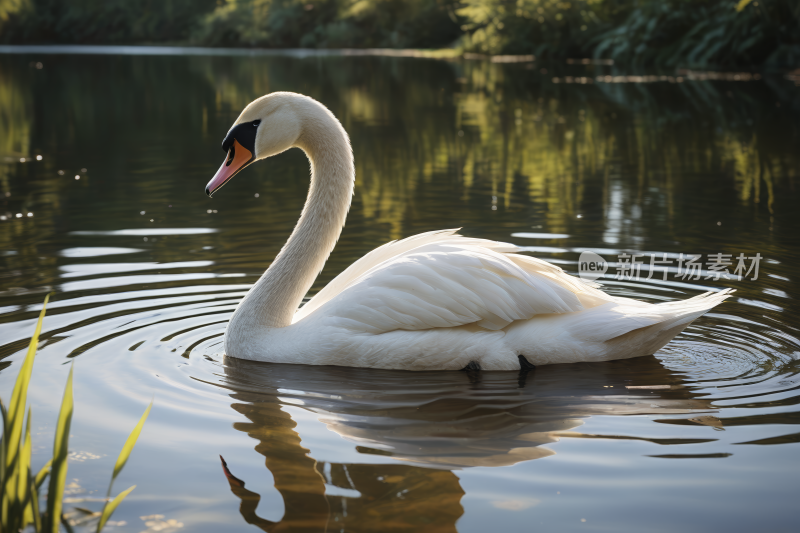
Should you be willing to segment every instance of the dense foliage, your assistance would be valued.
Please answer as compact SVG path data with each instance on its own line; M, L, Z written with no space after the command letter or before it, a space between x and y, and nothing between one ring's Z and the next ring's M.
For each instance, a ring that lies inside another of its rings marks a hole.
M0 41L19 43L123 44L149 42L171 42L186 41L202 16L215 8L217 0L0 0Z
M0 6L0 41L8 43L176 43L213 46L292 48L430 48L449 47L490 54L532 54L558 57L595 56L640 65L796 65L800 60L800 3L795 0L294 0L40 0L6 0Z
M491 53L526 53L601 57L629 63L670 65L685 63L698 65L721 64L797 63L800 59L800 2L786 0L640 0L463 0L464 7L457 12L469 21L467 38L470 46Z
M194 37L198 43L217 45L322 48L358 48L381 47L399 48L418 47L443 47L452 44L461 34L454 3L443 0L228 0L203 17Z

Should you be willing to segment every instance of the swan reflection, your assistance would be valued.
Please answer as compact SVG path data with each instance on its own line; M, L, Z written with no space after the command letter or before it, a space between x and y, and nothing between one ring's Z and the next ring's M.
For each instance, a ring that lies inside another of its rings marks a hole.
M410 372L256 363L226 357L222 385L232 391L232 408L249 420L233 426L258 441L255 448L264 458L285 504L284 516L279 523L260 518L255 511L261 496L246 489L242 480L226 470L231 489L242 501L240 510L246 521L266 531L314 531L337 530L456 531L455 522L464 513L460 501L464 493L453 470L477 466L506 466L551 455L557 452L545 446L565 437L631 438L669 444L684 443L679 439L651 439L633 436L594 436L570 432L591 415L680 414L710 410L709 404L684 386L681 375L667 370L654 356L592 364L551 365L523 374L500 372ZM359 453L386 456L385 464L317 462L302 445L294 420L284 407L289 405L313 412L328 428L355 444Z

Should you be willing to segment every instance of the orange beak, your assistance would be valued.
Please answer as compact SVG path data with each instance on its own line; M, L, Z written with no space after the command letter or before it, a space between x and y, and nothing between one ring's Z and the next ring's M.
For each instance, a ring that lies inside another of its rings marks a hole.
M206 193L209 197L226 183L241 170L254 160L253 154L239 143L238 140L234 140L227 157L215 175L206 187Z

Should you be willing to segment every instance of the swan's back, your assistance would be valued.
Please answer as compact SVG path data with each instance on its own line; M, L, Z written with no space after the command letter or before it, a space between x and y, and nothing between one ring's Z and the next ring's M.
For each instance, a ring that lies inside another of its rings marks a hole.
M461 237L454 229L422 234L379 247L352 265L299 310L294 319L294 323L317 314L355 332L377 334L397 330L421 330L463 326L472 324L490 331L500 330L516 321L529 319L537 315L576 312L598 305L610 297L579 279L568 275L556 266L530 257L514 254L519 248L506 243Z

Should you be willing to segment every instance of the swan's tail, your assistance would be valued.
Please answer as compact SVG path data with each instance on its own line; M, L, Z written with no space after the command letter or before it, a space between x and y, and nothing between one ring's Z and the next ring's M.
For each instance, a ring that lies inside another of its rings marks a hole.
M709 292L686 300L654 304L621 298L578 312L537 317L531 320L517 322L506 330L505 344L517 354L523 354L532 364L565 363L621 359L654 354L695 320L730 296L733 290L728 289L715 293Z
M632 351L639 355L650 355L662 348L695 320L728 298L734 292L733 288L718 292L708 292L689 299L652 305L647 308L641 308L643 315L656 319L655 323L643 327L633 328L626 332L605 340L612 346L612 350L624 352Z

